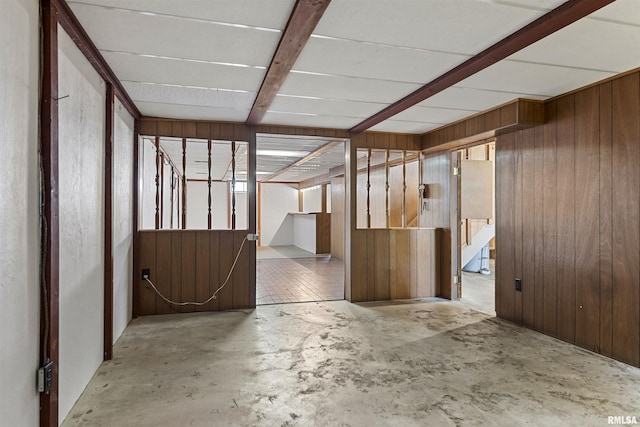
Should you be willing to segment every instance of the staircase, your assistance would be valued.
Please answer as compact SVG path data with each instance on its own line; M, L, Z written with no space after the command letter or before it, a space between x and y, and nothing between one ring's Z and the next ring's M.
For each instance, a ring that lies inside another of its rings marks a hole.
M462 253L461 266L465 266L483 247L489 243L491 239L495 236L495 224L487 224L478 232L472 237L472 243L462 249Z

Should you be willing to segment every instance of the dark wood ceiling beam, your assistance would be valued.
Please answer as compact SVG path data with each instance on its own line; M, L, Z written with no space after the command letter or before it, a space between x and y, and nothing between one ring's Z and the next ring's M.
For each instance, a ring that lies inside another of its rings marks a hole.
M308 40L331 0L297 0L270 64L245 124L252 126L259 125Z
M141 114L133 101L128 94L115 74L88 35L65 0L51 0L51 4L56 8L58 22L71 38L83 54L92 65L104 81L111 84L114 88L115 94L130 114L136 119L141 119Z
M569 0L527 25L444 74L375 114L350 129L352 133L362 132L381 122L458 83L468 77L502 60L528 46L611 3L616 0Z

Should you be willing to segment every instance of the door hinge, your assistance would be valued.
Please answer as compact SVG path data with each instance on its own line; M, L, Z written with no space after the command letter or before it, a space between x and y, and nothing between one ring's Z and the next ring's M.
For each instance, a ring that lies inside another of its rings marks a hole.
M453 167L453 175L456 176L460 176L461 174L461 166L457 165Z
M462 297L462 279L460 275L456 275L455 277L454 275L454 284L457 288L457 295L458 299Z

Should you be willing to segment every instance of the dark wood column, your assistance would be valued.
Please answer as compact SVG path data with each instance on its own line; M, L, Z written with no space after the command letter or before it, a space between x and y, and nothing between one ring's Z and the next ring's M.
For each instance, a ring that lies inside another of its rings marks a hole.
M42 168L43 192L42 196L41 239L42 256L41 263L41 285L42 289L41 308L41 366L49 361L53 362L53 380L49 393L40 393L40 427L54 427L58 425L59 341L59 209L58 186L58 52L58 23L55 9L49 0L41 0L42 38L42 89L40 109L40 144Z
M104 218L104 291L104 352L103 356L104 360L111 360L113 351L113 236L112 232L113 216L113 157L114 113L115 92L112 84L107 83L106 88L105 142L105 151Z

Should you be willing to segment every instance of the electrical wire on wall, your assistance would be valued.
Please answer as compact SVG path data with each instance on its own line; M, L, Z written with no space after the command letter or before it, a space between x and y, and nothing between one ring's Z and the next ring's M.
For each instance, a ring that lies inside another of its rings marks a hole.
M237 253L234 260L229 272L225 280L208 299L202 302L176 302L169 299L160 292L155 285L149 278L148 276L144 276L144 278L149 284L153 291L163 300L168 304L178 306L185 306L190 305L201 306L207 304L216 298L218 293L226 286L230 279L238 261L239 257L248 238L245 236Z

